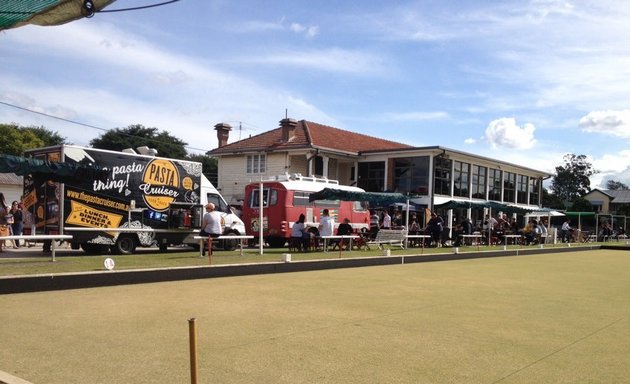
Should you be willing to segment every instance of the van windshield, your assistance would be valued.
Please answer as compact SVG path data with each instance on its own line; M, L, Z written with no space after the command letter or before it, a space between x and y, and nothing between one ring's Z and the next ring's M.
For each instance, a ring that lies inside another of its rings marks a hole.
M265 207L272 206L277 204L278 194L277 190L269 188L263 188L263 206ZM260 189L253 189L251 195L247 202L249 207L254 208L259 207L260 201Z
M225 212L230 212L226 203L219 195L211 193L207 193L207 202L209 203L213 203L218 211Z

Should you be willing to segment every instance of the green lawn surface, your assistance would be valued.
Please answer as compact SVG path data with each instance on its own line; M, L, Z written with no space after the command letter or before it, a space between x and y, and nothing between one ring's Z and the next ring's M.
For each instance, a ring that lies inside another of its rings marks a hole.
M275 274L7 295L0 296L0 369L34 383L190 383L188 319L196 317L200 383L624 383L630 376L630 256L620 249L575 252Z
M155 249L144 249L138 248L137 254L120 256L114 255L87 255L82 250L58 249L56 255L55 262L51 262L50 254L41 253L41 246L37 248L15 250L9 249L0 254L0 276L69 273L101 271L105 271L104 260L109 257L115 261L115 270L167 268L202 266L208 266L210 261L208 257L200 258L199 252L187 247L180 248L176 247L169 248L168 252L161 253ZM250 263L264 263L281 261L283 254L289 251L285 248L264 248L262 256L257 248L245 248L241 257L239 250L233 251L214 251L211 261L212 265L220 265ZM371 250L362 250L344 251L340 254L338 250L326 252L291 252L292 261L315 260L338 258L351 258L383 256L384 252L373 245ZM394 255L408 255L446 253L454 253L456 249L451 247L429 248L420 248L416 247L405 249L394 247L384 246ZM503 250L504 246L464 246L457 249L459 253L477 252L481 251L486 252ZM539 246L530 246L508 245L507 250L520 250L537 249ZM580 247L591 248L598 243L572 244L573 248ZM558 244L547 248L567 248L566 244ZM625 245L625 243L610 242L606 244L617 245Z

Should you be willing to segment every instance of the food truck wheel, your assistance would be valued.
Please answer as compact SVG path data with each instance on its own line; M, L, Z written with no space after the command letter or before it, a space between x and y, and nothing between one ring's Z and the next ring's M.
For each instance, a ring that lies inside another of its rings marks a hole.
M268 243L271 248L280 248L284 247L285 243L286 243L286 239L281 237L269 237L267 240Z
M137 239L132 235L120 235L115 244L111 248L112 253L116 254L123 255L133 254L137 246Z
M102 254L108 254L109 250L107 246L102 244L85 243L81 243L81 247L85 253L93 255Z
M227 251L234 251L238 245L239 244L239 240L235 239L234 240L226 239L222 241L223 249ZM225 236L229 236L231 235L238 236L238 232L228 232L223 235Z

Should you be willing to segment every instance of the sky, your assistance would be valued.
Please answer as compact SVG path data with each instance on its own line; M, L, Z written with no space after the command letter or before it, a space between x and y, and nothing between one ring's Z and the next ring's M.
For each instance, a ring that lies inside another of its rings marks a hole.
M78 145L86 145L107 130L137 124L160 129L186 142L189 153L202 153L218 146L214 125L225 121L233 126L229 143L274 129L285 116L417 146L442 146L553 173L566 154L585 155L598 172L591 180L591 188L604 188L608 179L630 184L630 4L625 0L533 1L424 0L420 1L267 1L181 0L172 4L136 11L97 13L94 17L52 27L26 26L0 32L0 123L44 126ZM110 10L148 5L162 0L118 0L105 9ZM29 112L25 109L73 121L82 125Z

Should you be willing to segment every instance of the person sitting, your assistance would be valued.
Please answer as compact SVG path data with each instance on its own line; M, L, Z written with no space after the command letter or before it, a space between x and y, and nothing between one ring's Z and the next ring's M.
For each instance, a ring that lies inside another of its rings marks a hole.
M340 236L345 236L352 235L353 231L353 229L348 218L345 218L341 224L339 224L337 231L337 235ZM333 247L338 246L342 249L344 249L345 245L348 242L344 239L335 239L334 244L333 242Z
M609 223L604 223L600 232L600 235L598 241L602 242L610 240L613 234L612 228L611 227Z
M523 231L526 243L526 245L535 244L539 243L541 240L542 230L540 225L539 225L537 220L533 219L528 222L528 223Z
M392 219L392 226L397 229L402 228L404 225L402 214L400 211L396 211L393 218Z
M464 239L463 235L471 235L473 231L472 223L468 217L464 217L464 219L458 224L454 233L454 238L455 240L453 245L457 247L461 246L463 243L463 239Z
M300 251L307 251L310 245L310 239L311 237L305 226L305 215L300 213L299 219L292 225L291 231L290 248L294 248Z

